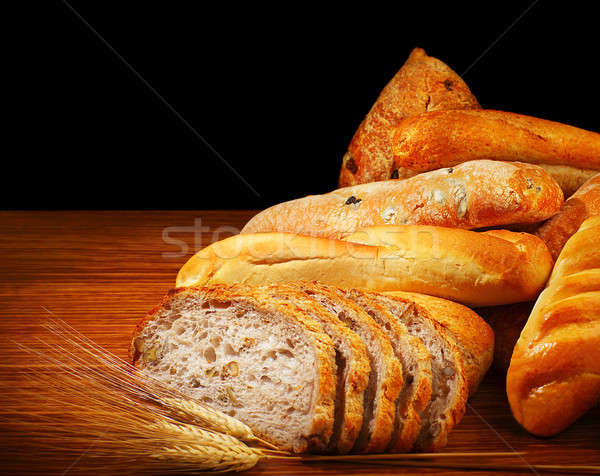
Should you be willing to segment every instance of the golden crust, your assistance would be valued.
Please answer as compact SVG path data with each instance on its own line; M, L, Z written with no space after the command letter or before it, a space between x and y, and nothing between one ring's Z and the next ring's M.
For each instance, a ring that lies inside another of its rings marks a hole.
M598 231L600 231L600 216L595 216L587 219L581 224L578 231L566 243L557 260L548 282L549 287L556 280L563 279L569 275L597 268L600 268L600 254L598 251Z
M394 164L400 171L400 177L407 177L425 171L454 166L467 161L483 159L514 161L561 166L569 166L577 169L600 170L600 134L555 122L508 112L489 110L455 110L434 112L406 118L398 124L392 134L392 149ZM571 181L566 184L570 190L574 187L573 179L566 169L557 169L556 180L569 175Z
M378 291L407 291L433 295L475 306L495 305L530 300L542 289L551 270L552 260L546 247L540 239L528 234L503 231L478 232L431 226L409 225L370 228L352 235L342 241L281 233L264 233L236 235L216 243L195 254L180 270L177 277L177 286L185 286L239 282L252 285L259 285L301 280L313 280L343 287L353 287ZM370 243L374 245L360 244L355 241ZM381 243L388 246L373 246Z
M374 396L377 400L377 411L373 416L372 430L364 447L355 447L354 449L362 453L383 453L390 442L395 420L395 403L403 386L401 364L395 356L389 339L373 319L352 301L339 294L335 288L317 283L305 283L300 284L303 289L311 290L324 295L330 300L339 303L343 308L354 326L366 329L373 340L377 342L381 354L380 359L385 363L384 374L380 376L381 382L381 388Z
M198 288L179 288L171 291L163 300L160 305L153 309L137 326L133 336L131 349L135 349L134 342L147 323L151 321L158 310L168 304L174 298L183 294L194 294L213 301L222 301L243 300L260 309L277 310L300 325L305 333L305 339L313 344L315 352L315 367L318 380L313 412L312 425L308 433L304 447L293 448L296 452L313 451L326 451L333 430L334 412L334 400L336 396L336 374L337 370L333 348L333 342L323 331L321 326L313 319L298 311L271 301L262 301L255 298L250 291L242 286L217 286ZM133 352L133 363L139 365L139 358ZM259 434L263 438L269 441L269 434Z
M338 398L344 400L335 403L343 408L338 434L334 425L334 431L329 448L343 454L348 453L352 448L357 438L363 422L363 399L365 390L367 386L371 369L366 353L366 348L360 337L346 326L332 313L327 310L294 284L281 284L255 288L253 292L256 296L270 300L282 301L282 305L291 304L310 316L319 316L317 320L327 322L337 336L329 335L335 343L335 336L340 338L351 352L351 358L346 361L347 381L337 382L344 387L338 390Z
M427 316L437 322L449 331L450 335L458 346L463 356L465 375L469 388L469 394L473 395L492 363L494 352L494 333L491 328L477 313L465 306L448 300L416 293L398 292L386 293L386 294L413 303L417 304L427 312Z
M411 260L410 273L417 283L402 284L393 289L370 288L376 291L408 291L440 297L460 302L467 305L480 306L526 301L535 297L546 282L552 268L552 259L544 243L533 235L502 230L492 230L480 232L429 226L383 226L366 228L349 236L345 240L387 248L390 252ZM395 263L391 258L387 268Z
M577 168L569 165L561 165L537 164L554 178L563 191L565 199L572 196L581 186L593 176L598 174L599 170Z
M593 217L586 220L579 229L567 242L559 256L547 287L540 295L515 347L507 377L507 393L513 416L531 433L542 436L551 436L563 430L583 414L600 399L600 273L600 254L598 250L598 237L600 233L600 217Z
M348 187L322 195L309 196L275 205L254 216L243 228L242 233L269 232L289 232L329 238L342 238L358 229L370 226L406 224L434 225L467 229L514 224L534 223L547 219L559 210L563 202L563 192L553 178L540 167L530 164L484 160L479 160L461 164L453 168L432 171L403 180L391 180Z
M536 235L542 239L547 245L554 259L556 259L567 241L577 230L584 220L591 216L600 214L600 174L594 171L595 175L584 183L563 205L559 212L545 223L537 230Z
M422 48L415 48L403 66L385 87L356 132L344 157L339 179L340 187L392 178L393 169L389 131L400 121L406 117L431 111L453 109L473 109L481 107L463 80L450 68L438 59L428 56Z

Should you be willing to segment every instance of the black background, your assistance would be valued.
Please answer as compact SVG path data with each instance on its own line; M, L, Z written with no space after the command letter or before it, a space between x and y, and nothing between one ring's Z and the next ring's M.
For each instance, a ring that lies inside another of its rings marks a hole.
M598 26L592 3L540 1L518 19L532 2L480 2L478 7L431 2L409 9L404 2L385 4L347 2L335 8L322 3L312 6L306 3L267 6L195 2L69 2L114 50L109 47L63 2L46 2L30 9L8 45L15 62L5 67L15 81L6 93L17 105L7 113L10 125L4 149L1 209L160 208L216 209L257 208L312 193L322 193L335 188L342 156L353 133L382 88L403 63L413 47L420 46L458 71L484 107L533 115L599 131ZM221 159L182 121L181 117L219 154ZM243 181L223 163L223 159L235 169ZM177 113L156 96L152 86ZM115 50L141 77L124 64Z

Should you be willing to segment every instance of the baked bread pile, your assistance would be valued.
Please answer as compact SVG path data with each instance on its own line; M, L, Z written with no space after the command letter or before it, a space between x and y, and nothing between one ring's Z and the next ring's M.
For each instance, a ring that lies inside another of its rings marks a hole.
M241 285L180 288L174 291L140 323L133 339L132 358L135 365L187 393L245 422L262 437L285 449L300 452L371 452L420 450L435 451L445 446L450 430L464 416L467 397L476 389L492 360L493 332L481 318L464 306L446 301L453 311L445 312L433 298L405 293L400 296L388 296L356 289L344 289L312 282L297 282L263 287Z
M409 177L423 172L456 165L471 160L485 159L526 162L539 165L551 174L561 186L566 196L570 196L585 180L600 172L600 134L554 122L508 112L481 109L477 101L467 86L456 73L437 59L427 56L423 50L415 49L405 64L385 88L356 132L344 157L338 184L342 187L375 181Z
M533 231L539 237L546 243L554 259L558 257L568 239L577 231L579 227L587 218L600 215L600 174L597 174L584 183L575 193L565 201L560 211ZM527 321L535 303L531 301L521 303L479 309L480 313L493 328L496 334L494 363L496 367L505 372L508 370L513 350L521 332ZM591 253L598 253L598 245L591 246L586 252Z
M600 134L534 118L482 109L463 81L448 67L417 48L385 89L357 131L343 160L339 190L275 205L252 218L240 233L199 250L178 272L175 289L138 325L130 351L137 367L244 421L260 436L290 451L334 452L435 451L445 446L450 431L462 418L468 396L474 392L493 359L494 336L489 326L469 306L488 317L498 335L497 364L508 371L508 394L515 419L534 434L549 436L567 427L600 398L600 337L599 219L584 220L600 213Z

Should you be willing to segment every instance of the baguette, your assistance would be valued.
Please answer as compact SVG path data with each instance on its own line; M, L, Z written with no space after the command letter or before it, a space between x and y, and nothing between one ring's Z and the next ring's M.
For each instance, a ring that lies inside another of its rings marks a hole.
M407 118L397 124L392 134L392 150L394 167L399 178L408 177L425 171L454 166L463 162L480 159L491 159L573 167L580 180L564 181L564 176L571 177L564 168L555 176L567 196L574 191L571 187L581 185L583 181L600 170L600 134L555 122L508 112L490 110L435 111Z
M586 220L579 229L567 242L559 256L546 288L540 295L516 345L507 375L507 393L512 412L519 423L531 433L541 436L551 436L566 428L599 401L600 395L600 256L598 244L600 233L600 217L593 217Z
M353 287L378 291L412 291L458 301L464 304L481 306L503 304L533 299L542 288L551 270L552 260L546 247L540 239L528 234L504 231L503 237L495 236L493 231L481 233L465 230L428 226L407 225L395 227L375 227L352 235L345 240L334 240L282 233L263 233L236 235L215 243L195 254L180 270L177 276L177 286L190 286L221 283L230 284L238 282L255 285L302 280L318 281L343 287Z
M386 248L411 262L407 269L416 282L409 285L402 284L398 289L383 289L383 291L408 291L440 297L472 306L484 306L483 302L498 304L518 302L534 298L544 285L551 271L552 260L547 248L541 240L529 234L498 230L480 232L429 226L408 226L395 226L368 227L349 236L343 240Z
M368 226L406 224L434 225L468 229L509 224L538 222L548 218L558 211L563 202L563 195L561 189L551 176L536 165L483 160L461 164L456 167L424 173L405 180L394 180L364 184L336 190L324 195L310 196L276 205L256 215L243 228L242 233L270 232L274 231L296 233L329 238L340 238Z
M450 68L438 59L428 56L422 48L415 48L402 67L385 87L369 112L357 130L344 157L339 179L339 186L343 187L357 184L389 179L392 160L390 148L389 132L401 119L430 111L456 109L475 109L481 107L463 80Z
M542 239L547 245L554 259L556 259L567 241L577 230L584 220L591 216L600 214L600 174L596 174L581 186L564 204L559 212L545 223L536 231L536 235Z

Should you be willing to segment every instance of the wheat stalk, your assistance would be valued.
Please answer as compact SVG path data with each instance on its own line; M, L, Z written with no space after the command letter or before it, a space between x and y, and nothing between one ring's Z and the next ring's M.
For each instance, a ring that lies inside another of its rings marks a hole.
M286 454L282 452L250 447L241 441L262 443L244 423L194 400L188 399L176 390L144 374L99 346L62 322L52 321L46 327L55 336L54 340L37 340L44 346L42 351L20 345L22 349L35 356L42 365L32 365L26 374L25 388L12 392L19 401L7 406L8 413L14 409L12 428L28 435L21 448L24 459L32 449L45 456L67 458L84 454L87 458L77 467L89 469L99 464L122 468L125 463L134 464L135 469L145 471L152 470L239 471L250 468L270 454Z
M249 447L235 437L179 422L132 401L119 400L120 395L100 388L93 383L78 390L72 386L79 381L67 375L56 374L33 379L37 383L54 383L54 387L47 388L45 392L28 396L28 402L33 408L43 403L46 411L39 413L29 412L13 425L14 429L29 434L22 449L27 453L33 448L44 453L48 457L77 458L93 447L80 469L88 470L101 461L101 466L140 471L160 471L181 469L199 471L239 471L251 468L268 455L260 449Z
M209 408L205 405L199 405L196 401L189 399L166 397L168 398L161 398L161 402L175 414L180 418L191 423L208 428L215 431L231 435L245 442L256 442L272 449L278 449L274 445L255 436L250 428L238 420L227 415Z
M94 379L129 395L133 398L151 403L165 414L186 422L195 424L215 431L229 434L245 442L256 443L275 449L273 445L255 436L248 426L234 418L187 396L151 376L140 372L133 366L105 350L63 321L50 320L44 325L52 334L60 338L60 342L49 343L41 341L53 355L37 353L42 358L57 366L67 369L78 366L74 376L83 380ZM94 365L100 366L101 371L94 370ZM84 357L77 354L83 353Z
M234 437L226 434L208 431L192 425L171 423L165 420L159 420L151 427L161 434L171 434L179 442L174 445L161 447L153 456L157 460L180 466L192 466L196 469L204 469L214 471L240 471L249 469L256 465L266 455L260 450L246 446ZM192 443L184 444L183 439L189 439Z

